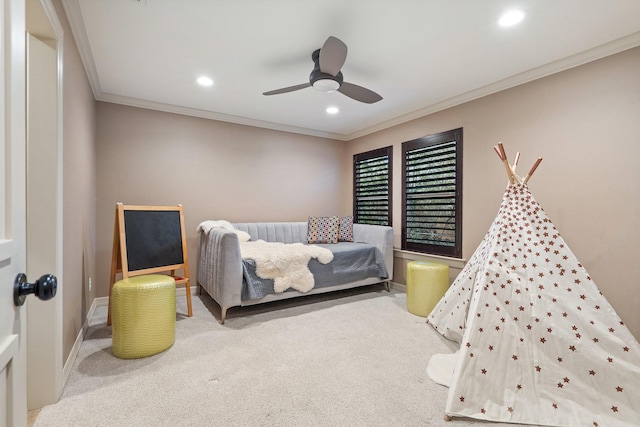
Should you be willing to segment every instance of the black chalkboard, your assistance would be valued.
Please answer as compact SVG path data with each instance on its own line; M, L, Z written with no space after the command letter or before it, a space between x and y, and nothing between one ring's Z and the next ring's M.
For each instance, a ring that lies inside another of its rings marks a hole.
M116 275L121 274L123 279L131 277L152 274L167 274L174 279L176 286L184 284L187 301L188 317L192 316L191 294L183 210L181 205L173 206L136 206L117 203L115 217L113 247L110 277L109 302L107 321L107 325L111 325L111 292L116 280ZM181 271L181 277L175 274Z
M124 226L128 271L134 271L183 264L183 244L180 213L178 210L124 210Z

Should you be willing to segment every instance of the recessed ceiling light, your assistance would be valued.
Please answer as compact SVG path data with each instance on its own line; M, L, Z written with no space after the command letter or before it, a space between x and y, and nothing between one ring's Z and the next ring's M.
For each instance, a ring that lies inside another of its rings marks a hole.
M339 111L339 109L337 107L333 106L326 108L326 112L333 115L338 113Z
M515 25L519 23L523 20L524 16L524 12L520 10L510 10L502 15L499 19L498 24L503 27L507 27Z
M201 76L197 78L196 82L202 86L212 86L213 84L213 80L210 78L205 76Z

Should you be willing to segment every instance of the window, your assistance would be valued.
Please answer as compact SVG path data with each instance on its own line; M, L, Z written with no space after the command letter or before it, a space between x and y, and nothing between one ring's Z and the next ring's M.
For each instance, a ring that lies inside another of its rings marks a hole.
M403 161L402 249L447 256L461 257L461 244L462 232L461 228L462 196L462 128L457 129L402 143Z
M354 155L353 165L354 177L354 210L354 222L358 223L391 226L392 222L391 210L392 180L392 146Z

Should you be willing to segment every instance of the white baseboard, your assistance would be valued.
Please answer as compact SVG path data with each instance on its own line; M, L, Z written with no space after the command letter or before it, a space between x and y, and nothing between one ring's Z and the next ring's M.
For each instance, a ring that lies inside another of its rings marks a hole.
M64 389L74 363L77 358L79 351L84 340L84 337L88 329L90 319L91 319L95 311L97 304L96 299L94 299L91 305L83 322L82 328L79 332L69 355L63 367L62 376L62 389Z
M186 297L186 289L185 287L181 287L176 289L176 296L179 297ZM190 292L192 296L198 295L199 293L199 285L191 285L190 288Z
M406 285L398 283L392 281L391 284L391 288L395 289L399 291L407 293L406 292Z

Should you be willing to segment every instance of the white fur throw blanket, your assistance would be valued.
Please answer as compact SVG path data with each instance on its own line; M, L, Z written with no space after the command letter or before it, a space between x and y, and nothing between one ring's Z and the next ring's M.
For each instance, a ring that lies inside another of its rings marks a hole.
M251 236L247 233L243 231L235 229L235 227L229 222L225 220L210 220L199 223L196 231L204 233L206 236L212 228L220 228L228 230L233 232L237 234L240 241L246 241L250 240Z
M305 245L301 243L286 244L277 242L268 242L260 240L253 242L240 242L241 257L256 260L256 274L261 278L274 280L274 292L279 293L283 292L289 288L293 288L301 292L307 292L313 288L315 284L314 277L308 267L309 260L313 257L318 259L321 263L326 264L332 261L333 253L328 249L313 245Z

